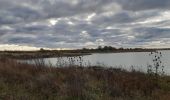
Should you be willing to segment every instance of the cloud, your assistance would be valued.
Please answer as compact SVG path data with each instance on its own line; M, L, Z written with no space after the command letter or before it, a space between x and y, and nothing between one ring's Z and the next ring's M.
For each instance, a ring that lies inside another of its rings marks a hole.
M117 2L119 2L122 6L123 9L135 11L145 10L154 9L159 9L157 10L162 9L169 9L170 7L169 8L170 1L168 0L160 1L162 0L117 0Z
M11 0L0 0L0 44L19 45L29 45L37 47L58 48L70 48L95 47L99 45L110 45L118 47L136 47L155 46L159 47L159 45L155 45L156 43L167 47L167 44L170 44L170 34L169 36L170 28L170 11L169 7L170 1L166 0L161 1L159 0Z

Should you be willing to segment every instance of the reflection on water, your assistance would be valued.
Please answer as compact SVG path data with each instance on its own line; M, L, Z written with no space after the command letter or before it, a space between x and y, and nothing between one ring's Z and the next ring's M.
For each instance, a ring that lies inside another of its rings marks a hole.
M106 53L100 54L102 53L96 53L91 55L87 55L82 57L68 57L50 58L45 58L44 60L46 64L49 64L53 66L58 66L63 67L61 66L78 65L88 66L93 65L99 65L109 67L120 67L129 70L133 67L134 69L147 72L147 65L151 64L151 65L153 64L152 59L149 55L149 52L133 52L131 53ZM161 59L163 64L165 67L165 73L168 74L170 73L170 51L161 51L163 56Z

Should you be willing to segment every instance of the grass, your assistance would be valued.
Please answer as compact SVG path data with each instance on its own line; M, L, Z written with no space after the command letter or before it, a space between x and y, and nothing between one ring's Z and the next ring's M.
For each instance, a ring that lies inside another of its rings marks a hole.
M6 59L1 59L0 62L0 100L170 100L170 76L161 76L159 79L158 86L155 86L155 82L153 81L152 77L147 74L133 70L133 71L129 72L123 69L107 68L95 66L83 67L77 66L63 67L57 68L51 67L47 67L41 63L39 66L19 63L14 60Z

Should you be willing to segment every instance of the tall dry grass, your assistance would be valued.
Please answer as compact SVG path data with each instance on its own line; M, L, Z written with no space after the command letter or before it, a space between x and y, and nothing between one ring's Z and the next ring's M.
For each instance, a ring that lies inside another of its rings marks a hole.
M43 61L37 61L37 64L31 65L23 63L18 63L17 61L3 58L3 60L1 57L0 62L0 99L5 100L170 100L170 77L168 76L162 77L159 81L159 88L155 87L155 83L152 81L148 75L134 70L131 72L121 69L107 68L95 66L83 67L70 65L69 67L50 67L45 65Z

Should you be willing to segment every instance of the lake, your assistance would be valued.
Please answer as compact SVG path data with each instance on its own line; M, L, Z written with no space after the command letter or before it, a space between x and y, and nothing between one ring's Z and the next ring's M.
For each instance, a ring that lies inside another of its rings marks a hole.
M86 67L87 66L93 66L98 65L96 66L114 67L123 68L127 70L135 69L137 70L146 72L147 70L147 65L153 65L153 59L155 56L155 54L149 56L150 52L128 52L126 53L95 53L91 55L87 55L80 57L68 57L50 58L44 58L45 64L53 66L58 66L63 67L61 66L78 65L82 65ZM166 74L170 74L170 51L168 50L166 51L161 51L162 56L161 59L162 65L165 67L164 70ZM34 63L34 60L29 60L29 63Z

